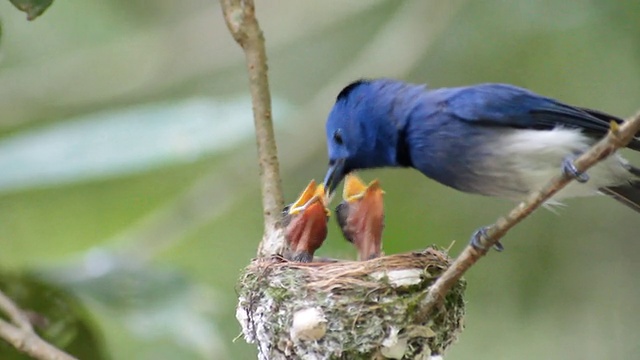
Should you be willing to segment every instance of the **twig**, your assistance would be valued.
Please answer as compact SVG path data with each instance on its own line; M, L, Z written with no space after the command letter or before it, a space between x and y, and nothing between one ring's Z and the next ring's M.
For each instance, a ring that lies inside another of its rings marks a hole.
M327 102L334 98L336 90L349 81L363 74L381 74L394 78L401 78L414 67L428 51L441 32L449 26L457 11L466 0L444 2L430 1L403 3L382 27L369 40L367 45L353 56L351 63L340 71L336 72L308 103L300 107L291 118L300 119L308 118L312 114L322 114L326 109ZM147 261L184 240L186 233L218 217L243 194L239 189L248 185L248 180L242 176L244 170L236 165L256 156L253 149L240 149L220 165L194 182L189 189L172 201L147 215L122 232L103 242L106 243L127 244L120 250L123 256L136 255L136 261ZM317 149L318 139L316 129L308 131L310 123L302 121L292 121L286 130L290 134L297 134L279 147L281 170L285 172L308 162ZM404 56L400 58L394 57L388 50L391 46ZM404 43L408 33L413 34L415 43ZM388 65L389 61L395 63L391 69ZM373 62L367 59L377 59ZM346 15L341 11L340 16Z
M249 78L256 133L257 148L258 152L264 221L264 235L258 251L258 256L268 256L280 252L284 247L284 237L275 235L281 232L280 215L284 204L282 192L276 144L272 122L271 101L267 72L267 61L263 34L255 16L255 8L253 0L221 0L225 21L232 35L236 41L244 50Z
M47 360L74 360L76 358L66 353L43 340L35 333L29 320L13 301L0 291L0 311L6 315L10 322L4 320L0 318L0 337L18 350L36 359Z
M573 177L563 172L552 179L541 189L532 193L521 203L504 217L499 218L496 222L487 229L486 236L480 236L480 248L489 249L494 245L513 227L529 215L546 201L572 181ZM618 149L627 145L640 130L640 111L630 119L621 125L612 121L610 131L605 137L576 159L574 164L579 173L583 173L594 165L612 154ZM428 316L434 307L442 301L449 290L462 276L467 270L486 254L488 250L480 250L468 245L452 264L429 289L422 303L421 311L424 316Z

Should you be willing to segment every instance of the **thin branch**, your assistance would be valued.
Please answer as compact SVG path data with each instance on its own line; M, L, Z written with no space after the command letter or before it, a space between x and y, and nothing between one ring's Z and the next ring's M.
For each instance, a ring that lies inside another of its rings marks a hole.
M29 320L25 314L19 309L15 303L0 291L0 307L7 316L12 323L16 325L20 328L26 331L33 331L32 326Z
M573 180L571 176L563 172L561 174L553 178L541 189L532 193L506 216L500 218L486 230L486 236L481 236L479 240L481 248L489 249L499 242L506 233ZM618 149L626 146L640 130L640 111L622 125L612 122L610 131L604 138L575 160L574 164L579 173L583 173L595 164L611 155ZM463 275L467 270L486 254L488 250L480 250L468 245L453 263L429 289L422 303L421 311L425 316L429 315L434 307L442 301L449 290Z
M393 78L401 78L423 58L440 33L450 25L457 11L466 0L442 2L428 1L403 3L390 18L369 40L367 45L353 56L349 65L334 74L309 102L298 109L292 118L301 119L325 112L327 101L335 97L335 91L349 81L363 74L375 74L382 73ZM137 254L136 261L147 261L161 253L170 249L185 238L185 234L207 222L217 218L243 194L238 190L249 184L247 178L242 176L244 170L236 164L245 163L255 155L254 150L240 149L213 170L197 180L182 194L161 208L150 213L128 228L103 243L127 244L119 250L123 256ZM306 163L317 150L319 140L315 127L309 131L310 123L302 121L292 121L286 130L290 134L297 134L279 147L281 170L285 172ZM407 33L419 37L413 44L406 44ZM396 59L388 50L391 46L404 56ZM387 64L391 62L395 63L391 69ZM376 58L376 62L366 60Z
M34 332L31 323L20 308L0 290L0 311L6 315L10 322L4 320L0 318L0 338L4 340L20 351L36 359L47 360L73 360L77 359L43 340Z
M281 210L284 206L276 144L272 122L271 101L267 72L267 60L263 34L255 16L255 8L253 0L221 0L225 21L233 37L244 50L249 78L259 162L264 222L264 235L258 251L258 256L269 256L282 251L285 245L283 236L274 236L281 231L280 219Z

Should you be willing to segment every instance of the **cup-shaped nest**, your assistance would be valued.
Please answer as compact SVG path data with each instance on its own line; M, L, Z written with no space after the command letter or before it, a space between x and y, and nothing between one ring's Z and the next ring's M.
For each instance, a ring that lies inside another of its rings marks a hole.
M245 270L238 286L239 302L236 315L241 324L244 337L249 343L258 343L258 359L430 359L441 354L452 344L463 327L465 281L459 281L447 295L441 305L430 313L424 313L423 306L428 288L452 262L446 253L432 247L420 252L392 255L365 261L348 261L303 263L291 262L278 257L254 260Z

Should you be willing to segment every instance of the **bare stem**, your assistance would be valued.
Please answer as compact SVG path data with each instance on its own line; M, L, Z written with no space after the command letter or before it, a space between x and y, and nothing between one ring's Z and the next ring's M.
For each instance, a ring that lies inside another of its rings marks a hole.
M24 353L35 359L48 360L73 360L77 359L43 340L34 332L30 322L21 309L0 290L0 310L10 321L6 321L0 318L0 338L9 343L19 351Z
M284 206L277 154L277 150L272 121L271 100L268 79L267 60L263 34L255 16L255 8L253 0L221 0L225 21L234 39L243 48L246 60L253 109L260 173L264 222L264 236L258 251L258 256L268 256L278 252L284 247L284 238L276 235L281 231L280 218L281 210Z
M481 247L488 250L494 245L512 228L528 216L546 201L572 181L572 177L563 172L552 179L541 189L532 193L521 203L505 216L500 218L487 229L486 237L479 238ZM611 128L607 136L593 146L574 161L574 165L579 172L584 172L594 165L612 154L618 149L627 145L640 130L640 111L637 114L620 126L612 122ZM429 289L422 303L421 312L426 316L442 301L447 293L456 282L462 277L465 272L487 253L487 250L480 250L468 245L452 264Z

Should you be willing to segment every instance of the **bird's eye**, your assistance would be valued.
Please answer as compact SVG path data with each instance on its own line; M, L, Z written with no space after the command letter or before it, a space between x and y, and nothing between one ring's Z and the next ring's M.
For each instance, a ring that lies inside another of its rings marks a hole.
M337 129L334 133L333 136L334 141L339 145L341 145L343 144L343 140L342 133L341 129Z

